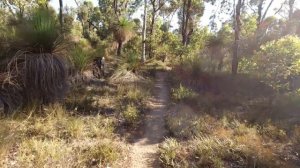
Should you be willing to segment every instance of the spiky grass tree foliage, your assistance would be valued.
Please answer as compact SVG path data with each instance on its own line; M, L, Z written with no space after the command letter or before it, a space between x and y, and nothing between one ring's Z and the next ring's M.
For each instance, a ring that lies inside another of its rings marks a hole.
M44 8L39 8L34 11L26 18L16 27L17 31L17 35L19 38L20 45L22 50L26 49L24 50L34 53L52 53L56 51L62 42L62 38L61 38L57 19L55 15L54 11Z
M16 27L17 33L19 38L18 42L20 51L13 57L9 64L7 69L8 71L6 77L2 79L2 92L0 93L3 103L10 108L18 107L22 107L30 105L38 105L50 103L62 98L66 89L66 81L67 77L66 68L66 63L63 57L58 50L62 41L60 38L58 23L54 13L46 8L38 8L29 16L22 21L22 24ZM16 103L12 103L12 99L17 96L21 97L20 101ZM13 92L8 93L11 89Z
M115 39L118 44L117 55L120 56L121 54L123 45L128 41L134 36L134 26L135 26L134 22L130 21L125 18L121 18L115 27L114 36Z

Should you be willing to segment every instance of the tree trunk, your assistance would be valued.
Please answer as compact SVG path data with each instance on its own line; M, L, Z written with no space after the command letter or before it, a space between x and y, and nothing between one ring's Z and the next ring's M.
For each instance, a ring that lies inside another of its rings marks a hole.
M149 42L149 58L152 58L153 53L152 49L153 51L152 44L153 34L154 30L155 20L156 11L155 10L155 1L152 5L153 10L152 13L152 18L149 30L150 31L149 36L150 37Z
M114 12L117 16L118 13L118 4L117 0L114 0L113 2L113 6Z
M238 0L238 3L236 7L235 20L235 38L233 51L232 66L232 74L235 75L237 74L238 70L238 59L239 45L240 35L241 23L240 16L242 5L242 0Z
M63 32L63 0L59 0L59 7L60 5L59 12L59 19L61 28L61 32Z
M184 28L182 32L182 39L183 37L182 42L185 47L186 46L188 45L188 41L189 37L191 34L190 35L188 27L189 25L190 18L191 12L190 14L191 10L192 4L191 0L187 0L187 4L185 0L184 2L183 11L183 17L184 15L183 19L184 17L183 24L184 24L183 27Z
M185 45L185 37L186 33L185 35L186 27L185 28L186 23L185 25L186 19L186 0L182 0L185 2L183 2L182 15L182 22L181 20L182 27L181 25L182 29L181 31L182 35L182 44Z
M289 19L290 21L292 17L294 12L294 6L295 0L289 0Z
M123 42L118 42L117 55L117 56L121 56L122 52L122 50Z
M263 5L264 0L260 0L260 1L257 7L258 9L258 15L256 20L257 22L257 30L259 30L262 19L262 15Z
M146 60L146 32L147 24L146 26L147 18L147 0L144 0L144 10L143 23L142 38L142 61L145 62Z

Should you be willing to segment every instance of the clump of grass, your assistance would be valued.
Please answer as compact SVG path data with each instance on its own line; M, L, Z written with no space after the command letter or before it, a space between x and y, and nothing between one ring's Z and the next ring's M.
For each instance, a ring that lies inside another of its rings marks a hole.
M77 47L74 48L71 53L71 60L76 71L77 71L81 73L87 66L90 61L91 61L91 57L89 52L77 46Z
M225 166L224 164L224 160L232 161L233 162L237 162L241 161L243 156L241 155L240 154L244 146L235 144L232 140L228 139L224 139L222 140L215 137L201 137L199 138L194 140L194 142L191 147L194 151L193 152L198 161L197 164L198 167L202 167L209 166L217 168L221 168Z
M75 89L71 91L69 95L68 95L65 103L68 110L74 110L74 112L82 114L88 114L92 112L98 111L98 107L94 105L93 95L100 94L102 94L102 92L95 92L94 90L88 91L84 88L75 88Z
M84 150L82 156L81 154L80 159L84 165L89 167L96 166L100 167L105 166L105 167L108 166L112 165L114 162L120 158L122 150L121 147L111 141L105 140L104 140L93 145Z
M280 167L285 165L288 163L281 162L278 153L280 153L282 145L280 139L285 139L286 135L281 133L278 128L273 125L266 127L263 134L261 127L250 125L246 122L242 122L231 116L226 116L219 118L208 115L207 114L201 115L193 113L192 109L185 107L186 108L180 107L176 113L167 117L167 126L171 133L179 140L185 140L181 142L178 142L182 148L179 150L167 151L176 156L172 163L176 163L170 167L217 167L225 167L229 164L238 167L251 167L255 166L262 167ZM166 168L170 164L170 159L161 159ZM166 157L163 152L161 152L161 157ZM265 145L266 141L270 145Z
M117 93L117 97L122 101L129 103L141 104L142 103L148 98L150 94L149 95L149 90L142 87L137 84L129 84L127 85L122 85L118 86Z
M144 93L138 88L135 88L131 89L127 92L126 97L128 100L128 101L133 102L140 102L144 100L147 94L147 93L148 92Z
M185 87L181 84L180 85L178 88L172 89L172 95L173 99L177 100L175 101L180 101L191 98L194 98L197 94L190 89L189 89Z
M179 143L178 143L176 139L171 138L167 138L159 147L160 157L161 162L167 167L177 167L179 163L178 164L176 159L180 149L181 148Z
M300 126L295 126L293 131L292 140L293 142L299 145L300 145Z
M46 107L44 115L39 115L35 114L29 117L24 120L23 116L18 116L12 119L4 119L0 122L3 124L0 130L0 138L1 148L0 159L4 162L0 162L0 167L91 167L96 165L105 166L111 165L122 160L123 152L125 149L121 140L113 133L115 128L115 121L113 117L105 117L100 115L92 116L86 116L70 115L63 106L56 104L51 106Z
M288 140L286 139L288 138L286 132L284 130L280 129L272 124L269 120L267 123L263 125L260 129L260 133L265 137L267 137L273 140L282 141Z
M195 115L197 114L193 113L192 109L187 107L188 106L182 106L177 113L170 115L168 115L166 119L166 123L167 127L172 135L177 138L180 139L190 139L207 134L212 134L213 130L219 127L220 127L220 123L214 118L208 115L203 115L199 117Z
M69 157L72 156L71 153L72 152L70 147L68 147L64 141L58 140L46 140L32 139L28 139L30 140L26 140L21 143L16 157L17 161L20 166L29 167L51 167L55 165L59 165L65 167L69 167L71 163L68 162Z
M132 105L127 105L126 109L125 110L122 114L124 118L126 123L130 125L136 125L138 122L140 117L140 113L138 109L137 110L136 106Z

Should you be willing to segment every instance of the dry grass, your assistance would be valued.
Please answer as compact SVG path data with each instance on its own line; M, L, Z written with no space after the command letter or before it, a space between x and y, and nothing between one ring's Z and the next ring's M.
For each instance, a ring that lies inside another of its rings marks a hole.
M70 115L61 105L54 105L46 108L45 111L46 116L35 116L27 118L20 117L10 119L6 118L1 121L1 156L1 167L90 167L95 165L99 166L116 165L125 159L126 144L119 139L114 133L115 125L115 119L112 117L105 117L100 115L92 116L84 116Z
M167 117L167 127L171 133L177 140L171 139L164 142L168 147L161 146L161 160L165 167L221 167L282 167L284 166L293 167L292 160L282 158L288 158L297 157L294 149L289 149L289 151L282 152L282 149L287 149L289 142L287 135L284 131L270 122L262 126L256 125L252 125L246 122L238 120L236 117L230 115L228 116L218 117L199 112L195 113L193 109L185 105L179 105L179 106L172 108L173 113ZM293 137L295 144L299 144L298 139L297 127L295 129ZM174 140L180 148L171 148Z

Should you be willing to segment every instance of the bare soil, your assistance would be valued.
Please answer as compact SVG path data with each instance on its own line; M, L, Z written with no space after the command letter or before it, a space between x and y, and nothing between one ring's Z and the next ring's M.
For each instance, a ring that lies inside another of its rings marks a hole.
M147 113L145 115L144 125L140 129L140 135L134 139L133 144L131 159L132 159L132 168L149 168L151 167L156 168L160 167L159 160L158 150L158 146L164 139L167 134L167 130L165 128L165 115L167 103L169 102L169 90L167 86L166 80L166 76L167 76L166 72L157 72L156 75L155 92L154 97L149 100L149 105L150 103L151 110Z

